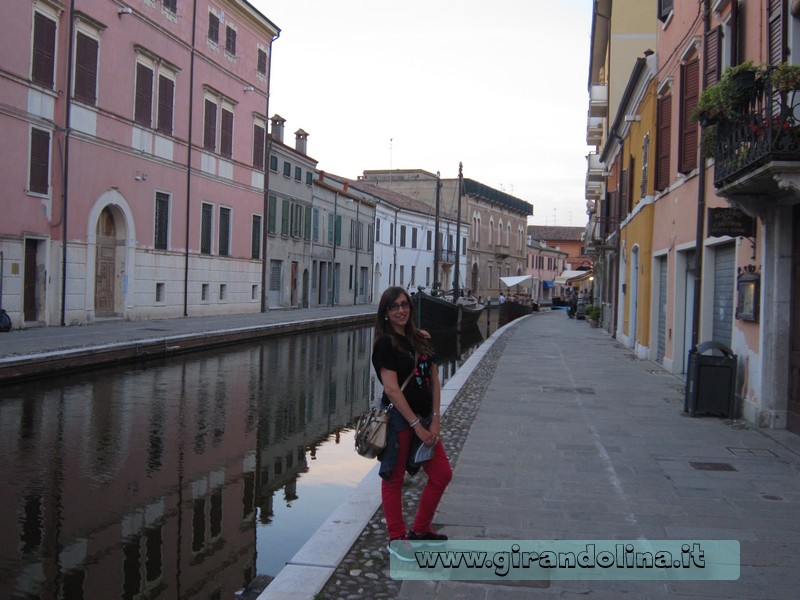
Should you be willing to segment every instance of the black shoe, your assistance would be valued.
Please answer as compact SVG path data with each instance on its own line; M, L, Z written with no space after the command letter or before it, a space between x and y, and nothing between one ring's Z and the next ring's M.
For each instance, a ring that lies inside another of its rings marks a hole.
M429 531L425 533L417 533L413 531L409 531L408 536L408 540L415 541L415 540L434 541L446 541L449 539L446 535L438 533L433 531Z

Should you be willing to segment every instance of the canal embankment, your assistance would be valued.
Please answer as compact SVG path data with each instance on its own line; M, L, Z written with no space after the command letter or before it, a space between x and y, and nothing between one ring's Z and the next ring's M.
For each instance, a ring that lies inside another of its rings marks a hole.
M288 310L271 310L264 313L191 317L150 321L128 321L121 319L100 320L90 325L59 327L37 327L0 333L0 382L4 383L24 381L33 378L80 370L157 358L284 335L373 323L376 307L369 305Z

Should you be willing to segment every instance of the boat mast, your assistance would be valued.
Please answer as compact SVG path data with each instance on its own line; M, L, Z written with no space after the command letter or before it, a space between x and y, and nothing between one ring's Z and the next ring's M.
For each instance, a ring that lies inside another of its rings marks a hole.
M433 290L438 290L440 287L440 283L438 279L439 259L441 253L440 230L440 193L441 185L440 174L437 170L436 177L435 213L435 230L434 247L433 276Z
M463 189L463 169L461 161L459 164L458 185L457 221L457 227L455 239L456 244L453 294L453 301L456 303L460 295L459 290L460 272L460 252L461 242L460 238L461 216L461 200Z

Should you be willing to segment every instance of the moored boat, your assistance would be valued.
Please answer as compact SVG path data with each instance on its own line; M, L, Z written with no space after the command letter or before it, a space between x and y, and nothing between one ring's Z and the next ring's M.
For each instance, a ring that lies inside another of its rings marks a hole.
M533 303L528 300L524 301L506 300L504 303L499 305L499 310L498 325L501 326L505 325L518 318L532 313L533 309Z
M446 296L433 296L421 290L412 295L417 326L430 332L453 331L461 330L468 327L475 326L485 306L468 297L460 298L455 302Z

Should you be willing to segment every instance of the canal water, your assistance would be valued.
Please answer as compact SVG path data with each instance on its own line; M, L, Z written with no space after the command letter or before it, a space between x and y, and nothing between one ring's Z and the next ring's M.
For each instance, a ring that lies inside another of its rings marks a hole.
M128 366L81 373L3 388L0 417L0 598L48 598L68 600L106 598L231 598L257 575L275 575L375 464L354 452L352 422L382 391L370 365L372 327L361 327L292 336ZM484 319L477 329L436 341L442 379L446 381L495 325Z

